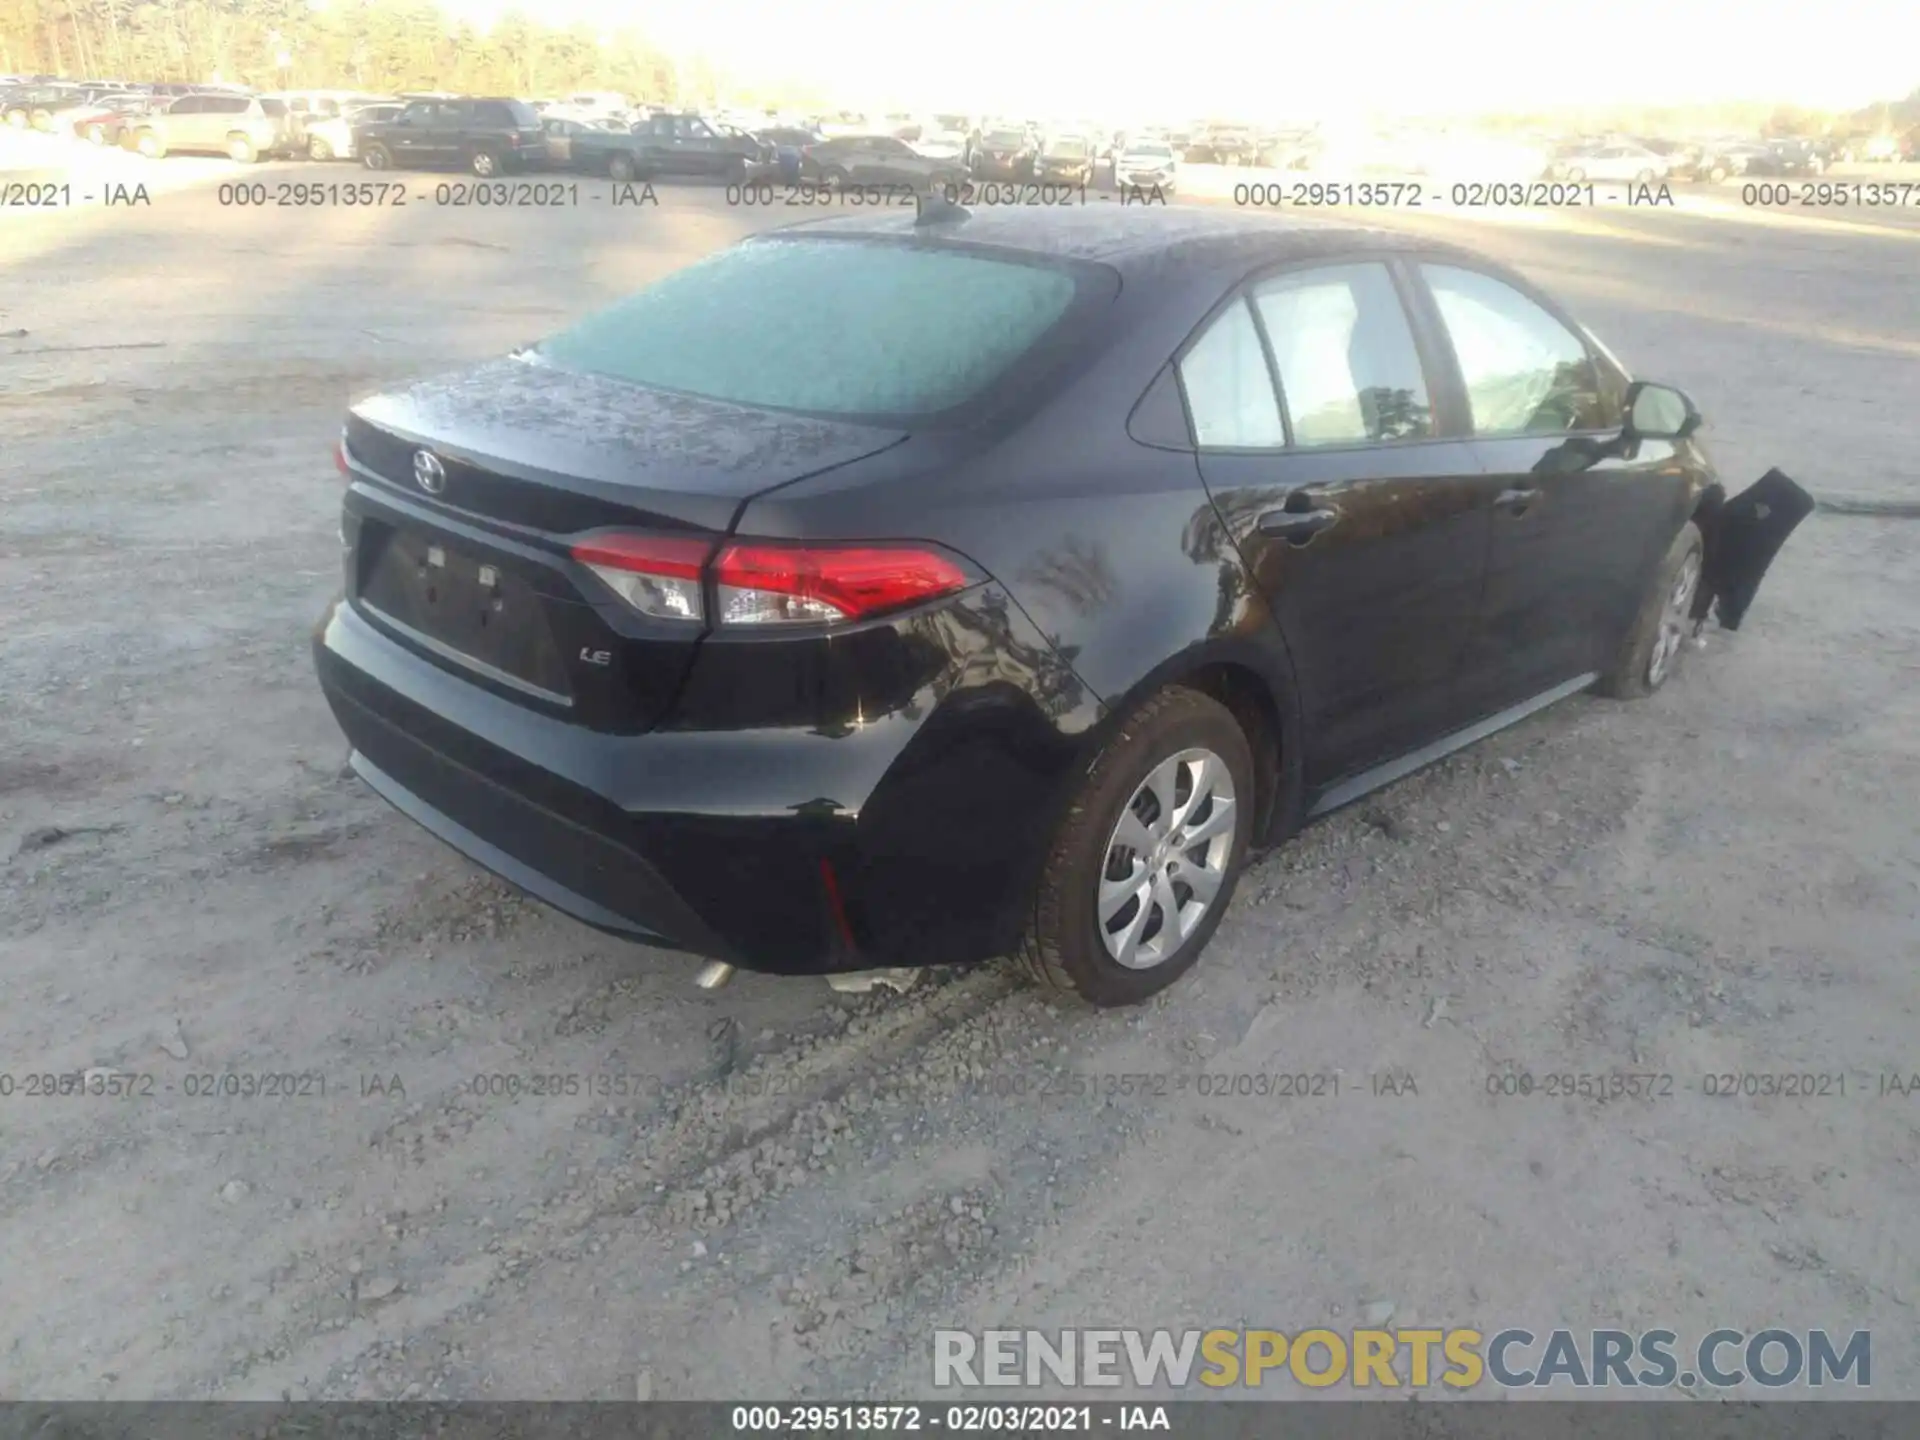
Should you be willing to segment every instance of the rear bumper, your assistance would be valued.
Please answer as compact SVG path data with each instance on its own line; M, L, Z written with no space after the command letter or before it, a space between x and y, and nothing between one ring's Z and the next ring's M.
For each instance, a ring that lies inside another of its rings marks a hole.
M956 690L928 714L896 713L831 733L819 727L614 734L590 730L491 693L388 636L343 599L324 614L312 640L320 685L353 750L352 768L390 803L461 853L565 913L608 932L777 974L819 974L877 966L958 963L1003 953L1017 936L1057 801L1079 748L1029 697L1007 683Z

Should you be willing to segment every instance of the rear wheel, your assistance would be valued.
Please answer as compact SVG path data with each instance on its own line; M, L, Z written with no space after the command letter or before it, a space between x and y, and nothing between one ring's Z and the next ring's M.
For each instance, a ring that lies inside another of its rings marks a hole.
M1576 165L1567 168L1564 178L1566 183L1576 185L1584 183L1586 178L1586 173L1582 167Z
M379 142L370 142L365 148L362 158L363 164L368 170L386 170L392 167L392 155L385 145Z
M235 163L248 164L254 163L259 157L258 149L250 139L243 135L234 135L229 137L227 145L227 154Z
M317 136L309 137L308 148L308 153L310 160L318 162L329 161L335 157L332 147L324 138Z
M608 171L610 178L617 183L625 184L633 182L636 177L636 168L631 157L623 154L616 154L609 158Z
M44 109L38 109L33 111L30 118L33 129L43 132L49 132L53 129L54 118L52 112Z
M1206 695L1177 686L1156 694L1124 723L1091 766L1054 839L1019 958L1032 978L1049 989L1074 992L1098 1007L1135 1004L1168 987L1196 963L1229 902L1251 838L1255 769L1247 738L1230 712Z
M104 146L107 142L107 133L104 126L98 123L92 123L87 127L86 137L94 146Z
M1635 184L1644 187L1653 185L1657 177L1652 169L1644 169L1635 176Z
M135 147L139 154L148 159L164 158L166 152L166 148L158 133L150 129L143 129L137 133Z
M1725 180L1729 173L1728 168L1722 164L1713 164L1708 171L1708 178L1711 183L1717 184Z
M7 109L4 119L11 128L22 129L27 127L29 120L28 114L24 109Z
M1665 683L1677 667L1693 626L1692 613L1702 574L1704 547L1700 529L1690 521L1677 535L1656 574L1631 631L1624 640L1613 665L1597 686L1602 693L1618 698L1638 698L1651 694Z
M846 187L852 182L848 171L839 167L827 167L821 173L821 180L824 186L833 189L841 189Z

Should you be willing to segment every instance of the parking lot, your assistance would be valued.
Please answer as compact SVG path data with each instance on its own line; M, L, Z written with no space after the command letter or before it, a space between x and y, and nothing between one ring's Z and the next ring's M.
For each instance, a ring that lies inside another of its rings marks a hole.
M1320 824L1256 865L1195 976L1138 1013L1052 1006L993 966L863 996L748 974L713 994L692 987L693 961L624 945L521 899L391 812L356 779L310 671L308 630L339 582L338 479L328 455L348 402L406 378L501 352L752 231L819 211L730 204L723 188L656 186L657 203L615 204L604 181L546 208L436 204L437 176L406 176L405 206L221 204L221 184L364 180L355 168L90 157L74 187L148 183L150 203L0 211L0 1077L0 1392L42 1398L711 1398L925 1394L934 1327L1333 1325L1871 1329L1878 1398L1920 1398L1911 1204L1920 1176L1920 844L1920 535L1913 396L1920 393L1920 211L1742 206L1737 186L1690 194L1677 209L1395 211L1368 217L1480 243L1562 296L1640 374L1686 387L1731 490L1776 464L1828 502L1789 543L1740 634L1713 633L1672 685L1640 706L1578 697ZM1505 1076L1670 1075L1653 1100L1560 1098ZM81 1071L126 1094L29 1095L28 1076ZM1785 1073L1829 1077L1804 1097L1706 1092ZM13 179L66 175L66 149L31 136ZM1181 202L1230 203L1235 176L1209 176ZM1289 1099L1257 1077L1338 1077Z

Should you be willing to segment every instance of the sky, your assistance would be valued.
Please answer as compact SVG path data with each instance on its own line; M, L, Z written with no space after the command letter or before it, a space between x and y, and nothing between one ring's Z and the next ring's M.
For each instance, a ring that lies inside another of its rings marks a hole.
M826 7L771 5L764 0L703 0L637 8L628 0L540 0L536 11L549 22L638 27L670 51L704 51L719 67L748 83L799 80L845 97L849 108L1014 110L1053 114L1143 114L1158 118L1310 119L1381 110L1425 115L1588 105L1770 100L1819 108L1846 108L1905 95L1920 85L1920 4L1912 0L1834 0L1811 12L1710 0L1493 0L1441 6L1358 0L1292 7L1265 0L1188 0L1149 7L1121 0L1095 6L1072 0L839 0ZM504 0L448 0L450 8L484 23Z

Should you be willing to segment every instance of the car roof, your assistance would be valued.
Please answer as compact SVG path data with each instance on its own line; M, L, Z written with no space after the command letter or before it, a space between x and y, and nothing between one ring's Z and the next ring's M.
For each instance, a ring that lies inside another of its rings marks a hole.
M1104 262L1124 270L1157 267L1170 261L1237 273L1271 261L1333 257L1357 251L1410 250L1447 253L1490 263L1462 247L1399 231L1314 218L1289 219L1254 213L1191 207L1104 204L1066 207L985 206L971 210L965 219L918 227L913 214L902 209L804 221L762 234L770 238L786 235L865 236L970 247L990 247L1033 256Z

